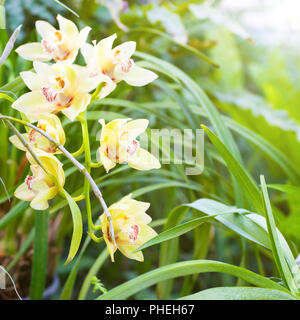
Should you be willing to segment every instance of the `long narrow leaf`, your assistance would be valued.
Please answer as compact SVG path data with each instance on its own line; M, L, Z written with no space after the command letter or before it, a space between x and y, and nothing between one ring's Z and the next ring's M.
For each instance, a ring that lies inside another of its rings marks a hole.
M71 196L64 190L64 193L69 204L72 216L73 224L73 230L71 243L70 247L69 254L65 263L66 264L68 264L73 259L77 252L79 248L81 241L83 232L82 219L81 212L77 204Z
M40 300L42 299L46 283L47 269L48 242L48 211L43 211L41 212L36 212L35 217L35 233L34 246L33 263L31 276L30 289L30 300Z
M113 299L120 300L128 298L144 289L164 280L175 278L197 273L214 272L219 272L229 274L238 277L255 286L287 292L285 288L274 282L268 279L246 269L232 265L220 262L207 260L195 260L193 261L186 261L173 264L158 268L137 277L114 288L98 298L98 299L103 300Z
M243 287L219 287L217 288L212 288L205 290L199 292L191 295L180 298L179 300L297 300L293 296L287 293L277 290L261 288Z
M264 177L262 174L260 178L263 200L265 207L266 219L270 240L272 246L272 250L278 270L283 280L288 288L294 293L298 293L298 290L292 274L286 261L284 252L280 242L274 219L270 202Z

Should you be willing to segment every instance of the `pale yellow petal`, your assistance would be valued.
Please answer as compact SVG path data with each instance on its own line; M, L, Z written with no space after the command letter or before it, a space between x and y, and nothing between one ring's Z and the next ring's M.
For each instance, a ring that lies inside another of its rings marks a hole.
M25 182L19 186L16 190L14 194L16 198L20 199L21 200L30 201L34 198L35 194L31 189L30 191L26 183Z
M87 26L87 27L84 28L80 31L79 36L79 41L78 46L81 47L84 45L87 40L88 35L91 30L91 28Z
M72 102L71 106L70 106L67 108L62 110L62 114L63 113L72 121L74 121L77 116L82 112L86 110L87 107L90 102L91 98L90 94L86 93L87 94L78 94Z
M101 90L99 95L99 99L102 99L109 95L116 87L116 83L112 81L108 76L106 79L106 81Z
M104 151L102 147L100 147L99 150L100 156L100 160L104 167L107 173L108 171L109 173L109 170L116 166L116 163L112 161L106 156Z
M136 153L128 158L128 162L129 166L135 169L140 170L144 170L159 169L161 166L159 161L152 154L145 150L141 148L139 149L138 149Z
M83 56L85 61L88 66L92 65L95 61L94 62L95 52L95 47L93 45L86 43L84 43L81 48L81 53Z
M149 208L150 207L150 203L139 201L132 199L131 200L131 195L125 196L127 197L122 198L120 202L127 205L128 207L127 211L128 215L132 216L138 224L148 224L153 220L150 216L145 213Z
M125 130L128 131L128 137L129 141L134 139L137 137L147 129L149 122L149 120L145 119L139 119L128 122L125 126Z
M135 252L133 251L138 247L137 243L132 243L130 242L128 234L125 232L120 232L118 235L118 240L117 244L118 248L122 254L126 256L127 258L135 260L142 262L144 261L143 254L141 251Z
M77 76L79 81L79 85L77 89L78 91L87 93L97 88L97 87L100 83L109 81L109 77L102 74L101 74L94 76L90 76L90 72L86 67L76 66Z
M37 31L43 39L45 39L51 36L51 33L55 32L56 30L51 24L47 22L42 20L37 20L35 26L36 24L36 29Z
M10 142L17 148L23 151L26 151L27 150L19 139L16 135L9 137ZM24 139L27 143L28 141L28 134L21 134L21 135Z
M67 38L71 39L75 37L79 34L78 30L76 26L72 21L65 18L60 15L58 15L57 18L59 25L60 30Z
M97 45L97 58L98 66L100 70L100 72L105 71L107 68L108 70L113 67L113 62L112 47L113 43L117 36L118 35L114 34L113 35L106 38L100 41Z
M50 65L46 63L35 61L34 60L33 65L34 69L36 72L42 83L46 84L47 83L49 78L54 77L55 77L55 73L54 68Z
M113 52L115 60L120 61L128 61L135 51L136 49L136 42L134 41L128 41L116 46L113 50Z
M22 45L16 49L16 52L23 58L27 60L34 61L48 61L52 59L51 55L45 52L41 44L42 43L30 43Z
M42 89L43 84L41 80L37 75L36 73L29 71L24 71L26 72L21 72L20 75L27 87L32 91L37 91Z
M73 65L69 65L62 62L58 62L53 66L56 76L61 77L65 79L67 79L65 91L79 91L79 85L81 84L81 80L85 80L80 77L80 72L78 71L84 68L79 66Z
M42 152L41 152L37 154L39 156L38 157L46 169L49 173L56 177L58 183L62 186L64 185L65 181L65 177L64 172L62 166L63 166L61 162L53 155L48 153Z
M42 93L38 91L33 91L35 92L30 92L23 95L15 101L12 105L13 108L17 110L26 114L33 114L50 113L56 110L56 106L46 101L46 100Z
M143 86L148 84L155 80L158 76L153 72L149 70L133 65L130 70L129 72L125 73L122 75L122 79L130 85L135 86Z
M48 201L56 196L57 192L57 188L55 187L51 187L53 188L46 188L38 192L37 194L31 202L30 205L33 209L38 210L45 210L50 207L49 206Z
M104 233L103 237L107 246L108 251L110 255L112 262L116 261L115 260L114 257L114 253L115 253L117 249L115 245L111 242L110 242L108 238Z

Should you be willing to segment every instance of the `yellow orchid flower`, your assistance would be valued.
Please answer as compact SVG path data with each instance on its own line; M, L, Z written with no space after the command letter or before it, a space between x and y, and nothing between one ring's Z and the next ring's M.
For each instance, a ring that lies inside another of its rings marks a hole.
M39 115L39 119L38 122L37 127L44 131L62 145L64 145L66 140L64 131L59 118L51 113L47 115ZM42 150L42 151L55 154L56 153L61 153L61 151L51 142L41 134L32 128L28 133L22 134L24 140L30 144L35 148ZM27 150L16 135L13 136L8 139L19 149L25 151Z
M50 177L35 161L29 153L27 153L27 158L31 164L30 168L32 172L32 176L27 176L24 183L18 187L15 192L15 196L19 199L32 202L29 204L33 209L38 210L46 210L49 206L48 201L56 196L59 191L59 187L54 183ZM53 155L43 152L35 153L49 174L55 177L60 186L64 186L65 179L64 172L62 168L62 163Z
M41 62L34 62L33 65L36 73L29 71L21 72L20 74L26 86L32 91L23 95L13 103L12 107L26 114L31 120L33 115L36 120L38 114L55 113L61 111L72 121L82 112L85 110L91 99L89 92L96 88L101 81L102 76L90 77L87 68L76 65L68 65L59 62L53 65L49 65Z
M118 248L126 257L142 262L144 260L142 251L134 252L133 251L146 242L157 235L157 234L152 228L148 226L152 219L146 212L150 205L149 203L138 201L132 199L130 194L108 208L111 214L115 234L116 246L113 244L109 231L109 223L105 214L102 214L100 218L103 235L105 241L112 260L114 263L114 254Z
M153 81L157 78L157 75L153 72L137 66L135 64L131 57L136 48L136 43L133 41L124 42L124 43L113 48L112 47L114 41L117 36L115 34L102 40L97 45L94 41L93 45L85 43L81 48L81 52L85 59L87 66L91 72L91 76L93 76L101 74L106 75L106 81L105 86L102 87L99 97L100 99L105 97L115 89L117 83L123 80L133 86L143 86Z
M17 48L16 51L19 55L25 59L35 61L48 61L53 59L56 61L61 61L69 63L73 63L75 60L79 50L86 41L91 28L90 27L86 27L79 32L75 24L71 21L59 15L57 17L59 25L59 30L55 29L52 25L45 21L36 21L36 29L42 38L41 42L28 43Z
M133 168L139 170L159 169L161 166L158 160L150 153L144 149L141 148L136 138L138 136L146 130L149 122L147 119L140 119L127 122L131 119L117 119L105 124L105 122L102 118L99 122L102 125L102 129L100 139L100 146L99 151L100 159L107 173L111 169L116 166L116 163L128 163Z

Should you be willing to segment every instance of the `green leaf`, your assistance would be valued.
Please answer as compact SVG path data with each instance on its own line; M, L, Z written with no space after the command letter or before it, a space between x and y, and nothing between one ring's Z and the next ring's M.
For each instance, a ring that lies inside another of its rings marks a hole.
M261 216L244 209L240 209L233 206L228 206L220 202L209 199L202 198L193 202L194 203L186 204L185 206L196 210L211 216L215 216L214 219L218 221L228 228L245 238L258 244L268 249L271 249L271 247L266 228L264 229L262 225L258 223L259 219L265 221L265 218ZM224 213L228 213L231 212L232 214L223 215Z
M256 185L256 184L252 178L244 168L240 164L231 153L228 149L223 143L210 129L203 125L202 126L209 138L220 154L225 161L229 170L235 177L240 186L243 190L245 195L253 206L259 213L263 213L263 207L261 202L259 190Z
M7 271L11 270L16 263L18 262L21 257L29 248L34 239L35 231L35 230L36 229L32 228L26 240L22 245L20 249L19 249L17 253L7 267Z
M267 187L273 189L284 192L290 194L300 194L300 187L290 185L276 184L268 184Z
M71 211L73 223L73 230L71 243L68 257L65 263L65 265L72 261L78 250L81 242L83 231L82 219L81 212L77 204L74 200L71 195L68 194L66 190L63 189L64 194L69 204L70 209Z
M290 289L293 294L298 293L298 289L294 279L293 275L290 270L285 257L285 252L282 247L280 241L273 214L271 205L268 194L266 183L263 175L260 176L262 195L265 208L266 219L272 250L273 255L279 272L286 286ZM290 251L288 247L287 250ZM289 255L292 253L288 253Z
M202 89L201 89L197 83L181 70L172 64L148 54L137 51L134 54L134 55L147 61L154 63L162 69L175 76L183 82L186 87L191 93L199 105L202 106L207 113L207 115L212 125L225 144L241 162L240 154L238 149L232 136L227 127L224 123L219 112Z
M13 80L0 88L0 92L7 93L11 92L15 94L16 93L20 91L26 87L26 86L24 82L20 76L19 76Z
M134 251L139 251L154 245L167 241L180 236L194 229L203 223L206 222L213 220L216 215L214 216L203 217L197 218L192 220L176 226L165 231L148 241Z
M30 300L42 300L46 283L47 269L48 243L48 211L37 211L35 215L35 229L34 246L33 261L30 286Z
M128 32L141 32L145 33L146 32L158 35L167 39L179 46L194 54L204 61L210 64L216 68L220 67L217 63L213 61L207 56L198 50L191 46L175 40L172 37L165 33L161 31L154 28L139 27L139 28L132 29Z
M87 247L91 240L91 238L89 237L87 237L81 249L78 257L77 257L76 261L73 266L71 271L69 274L61 293L60 300L70 300L72 296L73 290L77 275L80 262L84 253L85 252Z
M60 1L58 0L54 0L55 2L64 8L69 11L77 17L79 17L79 15L72 9Z
M4 99L10 101L8 102L14 103L15 100L6 94L0 92L0 99Z
M205 290L201 291L197 293L180 298L179 300L297 300L293 296L287 293L277 290L261 288L245 287L219 287L217 288L212 288Z
M163 70L172 75L172 77L176 77L182 81L188 90L189 90L196 101L207 113L207 115L211 123L215 130L229 150L230 150L238 161L238 162L242 163L242 159L238 148L228 128L224 123L219 112L205 93L199 86L197 83L181 70L172 64L147 54L136 51L134 55L159 66ZM243 196L239 187L234 179L233 180L235 195L238 204L243 204Z
M141 275L114 288L103 295L98 297L99 300L120 300L128 298L144 289L162 281L175 278L197 273L214 272L219 272L229 274L235 276L244 280L248 283L260 287L272 289L287 292L285 288L281 286L277 283L255 273L243 268L221 262L206 260L195 260L191 261L185 261L161 267Z
M298 168L294 165L288 157L272 144L261 136L255 132L241 125L235 121L227 117L223 117L224 120L233 131L242 136L250 142L257 146L261 150L276 163L277 163L288 176L290 180L296 183L300 181L300 176Z
M11 210L8 212L6 214L0 221L0 230L4 228L8 225L15 219L21 215L28 207L30 202L22 201L17 204L18 205L13 206Z

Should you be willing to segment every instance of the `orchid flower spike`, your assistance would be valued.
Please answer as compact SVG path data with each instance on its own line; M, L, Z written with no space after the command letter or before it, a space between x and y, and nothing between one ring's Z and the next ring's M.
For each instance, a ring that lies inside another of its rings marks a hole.
M58 144L64 145L66 140L65 133L62 126L59 118L55 115L51 114L45 115L39 115L39 118L37 126L40 129L44 131L50 136L60 143ZM56 154L61 152L57 147L57 146L50 141L45 137L34 129L29 129L31 130L27 133L22 134L25 141L32 145L32 147L41 150L45 152L50 153ZM26 147L21 143L18 137L15 135L9 138L10 142L16 147L21 150L26 151Z
M146 212L150 205L149 203L138 201L132 199L130 194L108 208L111 214L115 234L116 246L113 244L109 231L109 223L105 214L102 214L100 218L103 235L105 241L112 260L114 262L114 254L118 248L126 257L142 262L144 260L142 251L132 252L136 249L152 238L156 236L157 234L152 228L148 226L152 219Z
M56 184L44 170L43 168L38 165L29 153L27 153L27 158L31 164L30 168L32 172L31 176L27 176L24 183L19 186L15 192L15 196L19 199L27 201L30 201L30 205L33 209L38 210L46 210L49 206L48 201L56 196L59 191L60 187L64 186L65 180L64 172L62 168L62 163L53 155L43 152L36 153L38 158L41 162L48 173L52 175L56 179L60 186L56 185Z
M12 107L27 115L29 119L36 119L37 115L51 113L56 113L60 111L63 113L72 121L82 112L86 109L91 99L90 91L94 90L101 81L103 81L103 76L90 77L87 69L81 66L64 64L59 62L53 65L49 65L41 62L34 62L33 65L36 73L29 71L21 72L20 74L26 85L32 91L23 95L13 103Z
M129 41L112 48L113 43L117 36L115 34L102 40L97 45L94 41L93 45L85 43L81 48L81 52L85 59L88 68L92 77L101 74L106 75L106 82L100 91L99 98L103 98L113 91L116 87L116 84L123 80L133 86L144 86L155 80L158 76L153 72L143 68L136 66L134 62L131 58L136 48L136 43L133 41Z
M105 168L106 172L115 167L117 163L128 163L130 167L139 170L159 169L161 166L159 161L151 153L140 147L139 143L135 138L145 131L149 122L147 119L140 119L127 122L131 119L117 119L105 124L105 121L102 119L98 121L102 124L102 129L100 139L100 146L99 150L100 160Z
M47 61L52 60L70 63L70 64L74 62L77 56L79 49L83 46L86 41L91 28L89 27L85 27L79 32L75 24L71 21L59 15L57 17L59 25L59 30L55 29L52 25L45 21L40 20L36 22L36 29L42 38L41 42L37 42L25 44L17 48L16 51L19 55L25 59L35 61Z

